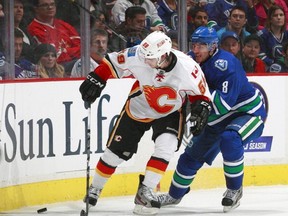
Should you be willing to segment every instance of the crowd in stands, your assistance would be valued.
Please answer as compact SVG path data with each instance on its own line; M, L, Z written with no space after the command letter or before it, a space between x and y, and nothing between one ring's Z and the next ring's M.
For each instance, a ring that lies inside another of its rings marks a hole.
M187 0L187 40L189 44L191 34L200 26L207 26L216 29L220 42L218 47L234 54L241 62L247 73L273 73L288 72L288 0L219 0L215 1L201 0ZM78 1L62 0L14 0L15 78L42 78L65 77L78 77L85 76L88 72L81 72L81 65L80 12L83 8ZM178 0L91 0L90 8L84 10L90 14L91 41L90 64L91 71L98 66L97 59L109 52L118 51L139 44L151 31L163 31L173 40L173 49L178 49ZM4 21L5 17L3 0L0 0L0 79L5 79L5 50L9 41L3 39L5 28Z

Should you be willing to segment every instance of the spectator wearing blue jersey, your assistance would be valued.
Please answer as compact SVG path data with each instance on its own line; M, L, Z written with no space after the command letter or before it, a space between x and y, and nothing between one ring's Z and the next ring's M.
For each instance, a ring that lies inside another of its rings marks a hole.
M284 57L283 62L280 62L272 64L270 68L269 67L269 72L278 73L288 73L288 42L286 42L283 46L283 55Z
M15 78L38 78L38 76L36 68L37 68L35 64L34 64L24 56L22 55L24 42L24 37L23 32L16 28L14 30L14 37L15 63Z
M266 27L262 30L257 33L265 43L261 43L261 50L259 56L265 63L267 67L274 68L273 71L278 64L283 64L284 57L282 51L283 45L288 39L288 30L286 30L286 16L282 7L278 5L274 5L269 8L268 12L268 16L266 22Z
M178 20L177 5L177 1L175 0L158 0L156 4L156 6L158 13L159 16L162 20L166 27L167 26L169 29L170 30L174 30L175 32L178 28Z
M200 65L205 75L213 100L213 107L208 120L208 124L198 136L194 136L179 158L173 177L168 194L160 194L158 197L161 203L161 206L178 204L186 193L190 191L190 186L194 179L198 171L205 163L211 165L218 153L222 152L224 173L227 189L222 200L223 211L227 212L238 207L243 193L244 159L244 147L248 142L261 136L264 127L264 123L267 114L261 97L261 93L252 86L247 79L246 74L239 60L230 53L218 48L218 38L214 29L206 27L199 27L192 35L191 39L192 43L192 51L194 54L194 58Z
M216 29L217 30L226 26L227 24L231 9L236 6L240 6L244 8L244 10L247 15L247 28L249 28L249 31L255 32L258 26L258 19L253 3L254 0L216 0L218 1L213 1L209 2L208 0L208 4L205 7L209 15L209 20L208 25Z

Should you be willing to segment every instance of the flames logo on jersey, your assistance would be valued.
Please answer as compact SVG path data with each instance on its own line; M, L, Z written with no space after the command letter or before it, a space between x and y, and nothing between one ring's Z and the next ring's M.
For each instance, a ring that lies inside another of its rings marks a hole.
M166 114L164 113L168 113L172 111L175 105L173 104L160 104L160 99L165 99L163 100L169 101L169 100L173 101L177 99L177 92L173 89L169 87L161 87L147 86L143 86L143 91L145 95L147 101L151 108L152 108L159 113Z

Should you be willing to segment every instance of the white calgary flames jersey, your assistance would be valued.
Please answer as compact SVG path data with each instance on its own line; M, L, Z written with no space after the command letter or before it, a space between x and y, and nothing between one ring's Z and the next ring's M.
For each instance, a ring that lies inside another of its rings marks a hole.
M185 54L176 50L172 50L176 57L176 61L174 61L174 67L170 67L170 71L166 71L152 68L144 62L144 58L139 54L138 45L120 52L109 53L106 58L102 61L101 66L96 68L95 71L99 76L105 79L113 77L114 78L123 78L132 75L136 80L131 90L128 101L126 105L126 111L130 117L136 120L146 122L166 116L180 109L187 95L191 102L195 100L202 99L209 101L211 97L204 75L199 65L191 58Z

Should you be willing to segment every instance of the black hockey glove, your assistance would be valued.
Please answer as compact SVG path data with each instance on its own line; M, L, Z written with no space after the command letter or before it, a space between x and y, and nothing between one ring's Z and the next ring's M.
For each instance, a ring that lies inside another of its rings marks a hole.
M79 90L82 96L82 98L85 102L92 103L100 96L102 91L106 85L106 81L103 81L98 75L93 72L90 72L87 77L85 81L81 84Z
M190 130L194 137L195 136L199 135L206 125L208 121L209 113L210 115L211 107L210 102L209 102L202 100L198 100L191 104L191 110L190 125L191 123Z

